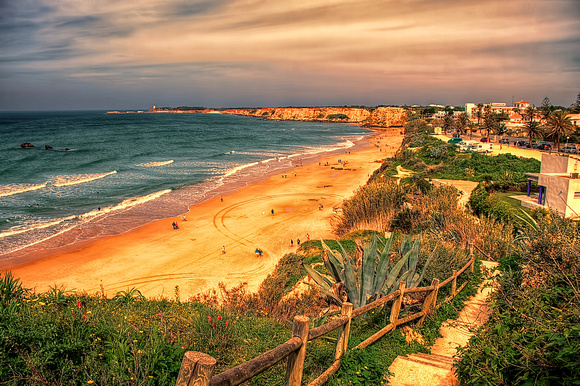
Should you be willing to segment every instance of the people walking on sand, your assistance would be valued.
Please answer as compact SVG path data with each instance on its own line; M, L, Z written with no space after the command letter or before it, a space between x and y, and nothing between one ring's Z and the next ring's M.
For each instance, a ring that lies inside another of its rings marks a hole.
M297 246L300 246L301 241L299 240L301 239L297 239Z
M255 250L256 257L258 257L260 254L260 250L261 249L257 248Z
M177 222L173 222L172 225L173 229L179 229Z
M310 236L307 232L307 235L306 233L307 241L310 241Z
M183 214L181 215L182 221L187 221L186 218L185 214Z
M291 239L290 242L290 246L293 247L294 245L293 239Z
M220 197L221 202L223 202L223 196Z
M273 217L274 214L274 209L271 209L271 213Z
M225 246L222 246L222 254L225 254L226 252Z

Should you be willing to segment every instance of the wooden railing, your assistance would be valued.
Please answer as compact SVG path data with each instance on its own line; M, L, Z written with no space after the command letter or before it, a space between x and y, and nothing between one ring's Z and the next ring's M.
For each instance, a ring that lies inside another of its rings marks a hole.
M315 380L311 382L308 386L323 385L340 367L341 358L347 350L350 333L351 320L387 303L392 302L389 324L358 345L353 349L363 349L376 341L390 331L403 324L419 318L417 324L421 325L434 309L451 300L467 285L467 280L457 289L457 278L468 269L473 273L474 265L474 258L472 253L471 258L465 266L458 271L454 271L452 276L440 283L438 279L433 279L431 286L405 289L405 283L401 282L398 290L369 304L354 310L351 303L344 303L341 311L341 315L329 322L317 328L309 329L310 318L303 316L296 316L293 323L292 336L289 340L273 349L251 360L216 375L212 375L217 361L209 355L197 352L187 352L184 357L176 384L178 386L194 385L199 386L238 385L250 379L287 358L286 379L286 384L292 386L301 385L307 342L314 340L338 329L338 336L334 362L328 369ZM403 298L406 294L427 292L421 311L399 318ZM438 304L437 299L439 289L445 286L451 282L450 296Z

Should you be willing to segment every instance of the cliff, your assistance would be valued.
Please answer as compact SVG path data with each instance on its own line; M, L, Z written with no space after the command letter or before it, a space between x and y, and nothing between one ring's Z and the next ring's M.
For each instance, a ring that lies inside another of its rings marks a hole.
M364 126L385 127L403 127L407 117L407 112L404 108L394 107L361 108L349 107L279 107L277 108L241 109L229 109L222 112L222 113L257 117L268 120L287 120L310 121L335 122L356 124Z

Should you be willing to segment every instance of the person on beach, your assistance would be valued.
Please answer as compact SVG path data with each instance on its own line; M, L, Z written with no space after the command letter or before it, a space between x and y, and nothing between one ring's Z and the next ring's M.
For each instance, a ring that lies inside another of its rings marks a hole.
M300 242L301 243L299 238L298 240L297 238L297 246L300 246Z
M222 246L222 254L225 254L226 253L225 246Z
M256 248L255 251L256 257L258 257L260 253L260 252L259 248Z
M306 234L307 240L308 242L310 239L310 235L308 233Z
M221 201L222 203L223 201L223 197L222 195L220 199Z
M183 221L187 221L186 218L186 217L183 213L181 217Z
M291 239L290 242L290 246L293 247L294 245L293 239Z
M179 229L177 222L173 222L172 225L174 230L177 229Z
M274 209L272 209L271 212L272 216L274 216Z

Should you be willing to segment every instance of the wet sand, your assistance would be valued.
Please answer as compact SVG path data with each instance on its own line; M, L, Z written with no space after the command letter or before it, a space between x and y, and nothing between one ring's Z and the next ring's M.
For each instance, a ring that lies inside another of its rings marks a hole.
M319 162L289 170L284 178L279 173L264 181L240 189L224 197L211 199L191 207L185 221L178 217L156 221L129 233L99 240L74 250L68 250L22 265L7 268L28 287L42 293L54 285L63 285L67 290L86 291L91 294L103 290L108 297L135 286L147 297L173 297L177 285L182 300L201 292L217 288L219 282L223 282L229 287L245 282L251 292L255 290L284 254L296 250L297 240L307 241L307 233L311 239L334 238L331 222L335 209L360 186L365 184L371 173L380 166L383 159L392 155L400 145L402 138L398 129L388 129L370 139L368 149L321 158ZM263 257L256 257L255 248L263 249ZM178 223L179 229L171 228L174 221ZM347 162L346 167L338 163L339 159ZM290 240L294 240L294 247L290 246Z

